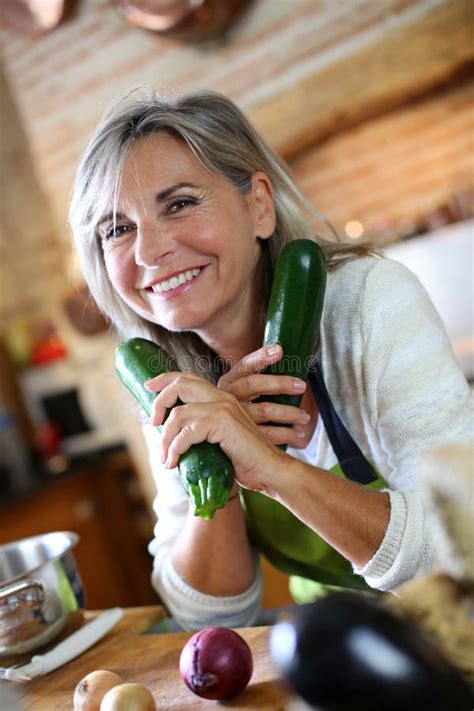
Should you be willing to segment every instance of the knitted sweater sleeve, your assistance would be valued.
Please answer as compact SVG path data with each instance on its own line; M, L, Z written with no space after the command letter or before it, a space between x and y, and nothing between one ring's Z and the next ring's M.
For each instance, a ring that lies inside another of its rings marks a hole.
M415 575L432 569L438 561L438 548L433 526L424 504L418 481L427 453L437 445L470 440L472 436L472 399L468 385L455 360L445 329L427 294L417 278L405 266L383 258L368 272L360 304L362 384L370 419L368 436L376 460L386 463L384 475L390 488L391 512L388 528L381 546L364 567L355 569L372 587L389 591Z
M256 560L256 579L249 589L243 593L235 596L219 597L204 594L188 585L179 575L173 566L171 554L174 543L185 523L189 507L189 503L180 481L177 469L167 470L161 464L161 447L160 438L157 429L146 424L143 429L150 456L150 463L157 490L154 506L157 520L154 530L154 537L149 546L149 551L153 557L152 585L175 620L184 630L195 630L211 626L238 627L252 625L260 609L262 586L262 579L258 562Z

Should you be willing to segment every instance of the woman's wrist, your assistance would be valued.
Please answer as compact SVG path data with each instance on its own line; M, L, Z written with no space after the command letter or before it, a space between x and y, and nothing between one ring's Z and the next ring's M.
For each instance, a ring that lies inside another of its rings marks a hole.
M293 488L298 476L297 468L302 463L284 452L281 448L275 447L274 457L272 458L270 463L261 474L259 483L255 490L273 499L280 500L287 490Z

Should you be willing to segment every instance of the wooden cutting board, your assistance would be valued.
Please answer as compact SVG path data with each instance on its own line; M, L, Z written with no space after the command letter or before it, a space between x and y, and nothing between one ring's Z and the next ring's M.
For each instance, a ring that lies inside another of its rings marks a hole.
M92 648L76 659L46 676L18 686L20 708L25 711L64 711L71 708L74 690L79 680L88 673L96 669L108 669L121 675L126 682L136 682L146 685L154 696L157 709L183 710L225 707L236 709L261 709L276 711L287 709L288 695L279 681L268 654L268 627L245 628L237 630L248 643L252 651L254 663L254 671L249 686L239 695L222 703L201 699L190 692L183 683L179 675L178 664L181 650L192 633L143 634L143 632L162 618L164 613L161 607L127 609L123 620L105 637Z

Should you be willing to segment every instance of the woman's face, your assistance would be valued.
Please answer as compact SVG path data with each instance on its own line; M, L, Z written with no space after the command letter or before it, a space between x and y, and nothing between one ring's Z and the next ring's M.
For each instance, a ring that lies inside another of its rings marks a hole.
M250 318L254 312L254 275L260 252L259 238L266 238L273 234L275 223L271 184L265 174L259 172L253 176L251 190L245 194L238 193L228 181L207 171L181 140L165 133L159 133L138 140L133 144L124 167L115 217L112 213L101 220L99 230L103 246L106 268L112 285L125 302L139 315L172 331L192 330L200 334L208 343L221 332Z

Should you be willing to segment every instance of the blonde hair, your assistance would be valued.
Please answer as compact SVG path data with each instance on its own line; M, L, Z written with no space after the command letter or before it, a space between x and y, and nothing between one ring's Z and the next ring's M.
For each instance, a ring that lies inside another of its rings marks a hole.
M252 175L261 170L268 176L273 186L276 217L276 227L271 239L261 240L261 256L257 271L257 287L259 291L261 308L257 318L264 322L277 255L284 244L291 240L304 237L315 239L325 253L329 267L370 252L369 246L348 245L315 236L311 218L316 217L328 225L336 238L336 233L326 220L305 198L291 177L285 164L265 143L241 111L232 101L214 91L200 91L179 95L161 95L149 87L140 87L130 93L107 113L97 127L78 166L70 207L69 219L73 231L75 246L89 289L98 306L123 338L140 335L155 341L179 361L187 356L188 369L196 370L212 380L218 376L201 366L212 354L196 335L190 332L173 333L138 316L118 295L109 281L105 266L101 242L97 234L97 223L116 201L122 170L129 151L134 141L158 132L166 132L182 139L200 162L213 173L221 175L243 194L250 189Z

